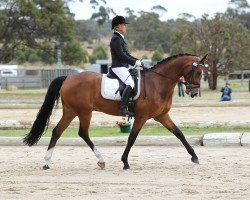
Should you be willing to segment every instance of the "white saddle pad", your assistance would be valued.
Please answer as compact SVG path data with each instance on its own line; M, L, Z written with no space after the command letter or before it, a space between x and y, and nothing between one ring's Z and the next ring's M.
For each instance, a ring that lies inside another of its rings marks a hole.
M118 91L116 95L115 93L118 89L119 87L119 83L117 79L112 79L108 78L106 74L103 74L102 78L101 87L101 94L103 98L111 100L121 100L121 97L119 92ZM140 92L140 74L139 72L138 83L138 88L136 96L134 98L135 101L139 96Z

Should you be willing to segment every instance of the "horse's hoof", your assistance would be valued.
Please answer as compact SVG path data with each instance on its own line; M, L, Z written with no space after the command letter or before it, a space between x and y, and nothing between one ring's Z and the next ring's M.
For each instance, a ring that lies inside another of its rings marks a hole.
M47 165L44 165L43 168L45 170L49 169L51 168Z
M130 169L130 166L127 164L125 164L123 168L125 170Z
M192 156L191 161L197 164L199 164L199 159L197 158L193 158Z
M99 162L97 163L100 168L103 169L105 168L105 162Z

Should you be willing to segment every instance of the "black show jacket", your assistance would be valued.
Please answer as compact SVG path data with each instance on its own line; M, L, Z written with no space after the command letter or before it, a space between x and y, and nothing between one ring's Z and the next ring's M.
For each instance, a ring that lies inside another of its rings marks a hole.
M112 60L112 64L111 66L112 68L119 67L130 67L127 65L131 65L134 66L136 61L138 59L130 55L126 47L126 43L123 38L119 33L115 32L114 33L110 42L110 48Z

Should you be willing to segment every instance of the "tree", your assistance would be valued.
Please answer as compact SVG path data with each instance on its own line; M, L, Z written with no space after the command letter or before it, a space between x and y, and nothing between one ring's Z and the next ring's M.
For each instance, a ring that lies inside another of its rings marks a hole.
M69 42L64 46L63 53L63 60L66 64L71 65L79 65L79 64L87 62L87 52L83 50L78 42L72 41L74 42Z
M74 14L70 12L68 5L69 2L76 1L74 0L35 0L37 1L29 0L0 0L0 41L1 45L0 54L0 62L8 62L13 59L15 50L19 47L27 46L28 48L39 49L47 52L47 44L56 45L61 49L65 49L64 46L67 42L72 40L74 35ZM92 5L96 5L98 7L99 2L107 3L103 0L89 0ZM77 1L83 2L83 0L79 0Z
M50 45L48 45L46 49L42 50L37 50L24 46L20 46L15 50L13 59L19 63L20 64L26 62L35 63L33 62L41 61L47 64L52 64L54 61L54 51Z
M26 46L30 48L39 49L43 49L45 43L60 39L61 46L63 46L64 42L72 39L73 32L72 32L74 23L73 16L67 8L66 2L61 0L54 1L46 0L29 1L17 0L8 0L10 1L1 0L0 3L2 9L0 13L1 25L0 43L2 43L2 46L0 54L0 62L8 62L14 57L10 54L19 46Z
M171 45L170 54L173 55L181 53L186 53L195 54L195 53L197 50L197 43L195 39L193 37L195 36L192 34L194 31L194 24L191 22L187 20L182 18L183 19L178 18L171 26ZM191 37L192 39L189 38Z
M230 0L228 4L229 5L226 12L232 16L230 17L236 17L242 14L244 14L248 12L249 12L250 7L247 1L248 0Z
M101 59L106 59L108 58L107 49L102 45L97 46L93 51L92 54L89 59L92 64L96 62L96 60Z
M161 45L158 45L153 54L151 59L153 64L155 64L163 59L164 53L164 51Z
M214 18L209 17L208 15L204 15L200 20L196 20L195 22L191 24L188 22L183 22L181 31L179 30L174 36L173 49L176 51L187 51L198 54L203 55L209 52L209 68L205 71L209 81L209 85L210 89L215 90L217 87L217 78L219 74L227 74L240 67L246 65L249 61L249 36L250 38L249 31L237 20L229 20L222 14L217 13ZM187 29L182 29L184 25Z
M167 9L160 5L155 5L157 6L154 6L150 9L153 11L157 13L157 15L158 13L161 18L165 12L166 14L167 10Z
M114 9L108 8L103 7L105 6L100 6L99 9L99 11L95 13L92 14L91 19L92 19L96 20L99 26L101 26L105 22L109 21L109 14L115 14L113 10Z
M32 52L34 53L29 54L28 58L28 62L30 63L34 63L39 61L39 58L36 52Z
M129 21L129 22L137 17L136 16L134 13L135 13L134 10L133 10L128 7L127 6L124 10L126 11Z
M92 43L93 40L98 39L98 33L96 31L96 22L95 22L92 20L78 20L77 22L76 20L75 32L76 36L76 40L81 41L87 41L88 43Z
M248 2L246 1L248 0L230 0L228 6L228 7L225 14L228 19L233 19L237 18L238 19L249 29L250 29L250 7Z
M195 16L188 13L180 13L178 16L179 19L183 19L188 21L192 21L195 20Z
M99 42L101 37L100 34L100 30L99 30L102 25L106 22L109 22L110 17L108 16L111 14L115 15L115 13L113 9L109 7L107 7L104 5L102 5L107 3L105 2L107 1L103 0L103 4L96 3L98 4L95 5L99 5L98 11L92 14L91 19L96 20L98 25L98 30L97 28ZM92 7L95 8L95 6Z
M132 46L137 49L152 50L154 50L160 43L165 51L168 51L170 48L170 30L169 30L166 22L161 22L158 14L151 12L145 12L141 11L140 16L134 19L133 20L129 25L128 31L127 34L128 41L133 41Z
M53 47L50 43L46 42L48 43L44 43L44 46L42 50L41 48L38 52L39 58L40 56L41 61L47 64L51 64L50 65L54 63L56 59L55 56L55 50L54 45Z
M19 64L26 62L26 58L25 53L21 50L16 50L15 57L15 59L18 63Z

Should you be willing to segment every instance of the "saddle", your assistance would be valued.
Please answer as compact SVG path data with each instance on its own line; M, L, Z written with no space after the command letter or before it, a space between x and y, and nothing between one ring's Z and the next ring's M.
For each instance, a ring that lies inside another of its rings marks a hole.
M121 81L111 69L110 67L108 73L109 74L103 74L102 78L101 89L101 94L103 98L111 100L121 100L121 97L126 85ZM140 83L141 75L140 70L134 69L129 69L129 71L134 81L135 85L131 93L130 98L128 105L128 110L132 112L134 107L134 101L139 97L140 93Z

